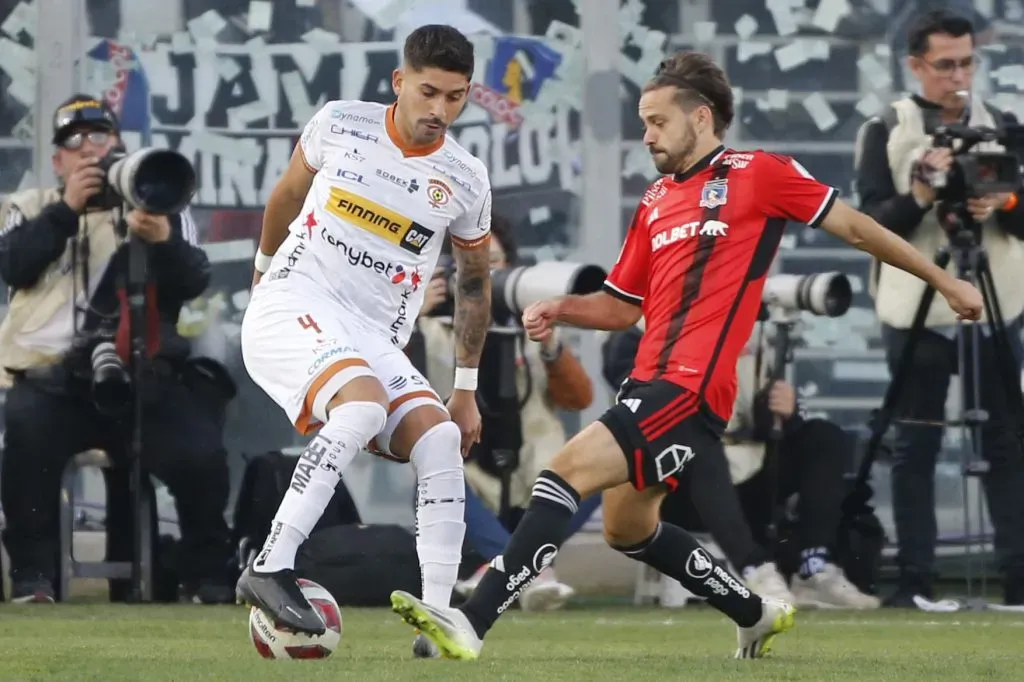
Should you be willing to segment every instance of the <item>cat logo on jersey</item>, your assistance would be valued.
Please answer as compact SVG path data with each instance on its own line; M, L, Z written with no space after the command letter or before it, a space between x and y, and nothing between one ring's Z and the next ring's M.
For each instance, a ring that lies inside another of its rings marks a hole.
M434 235L433 231L404 216L357 195L337 187L331 187L329 199L325 207L327 211L352 225L376 235L413 253L419 255Z

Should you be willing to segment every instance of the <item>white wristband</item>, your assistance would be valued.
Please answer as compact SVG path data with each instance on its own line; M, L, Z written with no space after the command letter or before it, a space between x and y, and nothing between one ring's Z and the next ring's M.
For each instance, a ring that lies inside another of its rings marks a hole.
M457 390L476 391L478 384L478 368L456 367L453 388Z
M264 253L258 249L254 261L254 266L257 271L262 274L269 270L273 257Z

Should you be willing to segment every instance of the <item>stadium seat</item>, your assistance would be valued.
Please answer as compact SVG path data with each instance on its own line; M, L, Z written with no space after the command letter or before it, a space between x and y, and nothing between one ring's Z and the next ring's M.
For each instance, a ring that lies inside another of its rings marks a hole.
M54 586L57 600L62 602L68 598L71 578L114 579L130 579L132 575L133 561L76 561L73 544L75 503L74 488L75 479L80 470L87 467L110 469L112 463L106 452L98 449L91 449L78 454L69 461L62 474L60 497L60 539L58 584ZM148 521L153 515L155 496L149 477L144 477L142 496L142 524L141 541L143 601L152 601L153 558L153 539L152 524Z

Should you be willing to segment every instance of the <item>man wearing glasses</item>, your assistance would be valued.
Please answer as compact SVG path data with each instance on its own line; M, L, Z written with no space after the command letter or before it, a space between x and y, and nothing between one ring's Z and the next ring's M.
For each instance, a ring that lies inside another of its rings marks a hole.
M0 276L12 291L8 311L0 327L0 368L12 384L5 401L5 446L0 483L7 523L3 537L10 559L14 602L53 602L56 571L59 485L63 469L72 455L93 448L103 449L117 466L108 471L108 558L122 560L130 555L129 534L116 532L131 522L127 491L126 447L131 398L119 409L100 410L91 390L94 373L90 356L99 338L113 339L124 363L127 338L124 275L127 271L126 240L115 227L120 200L108 191L98 161L120 142L117 117L103 102L80 94L63 103L54 115L54 168L60 187L19 192L5 198L0 208ZM145 369L151 377L139 393L143 401L143 466L166 484L176 501L182 538L179 575L195 601L233 602L228 530L223 515L229 492L228 466L222 440L223 413L232 388L210 363L189 361L189 345L174 329L183 303L201 294L210 280L210 262L196 242L196 229L188 211L167 217L130 209L124 215L128 234L147 243L149 283L146 302L155 326L147 330L147 345L153 356ZM112 587L113 599L126 593L120 582Z
M930 256L949 243L935 212L936 191L932 184L952 167L952 151L933 147L931 133L939 125L964 124L973 128L998 128L1016 119L971 96L977 61L974 29L970 21L944 9L919 16L910 26L908 68L921 84L921 94L895 101L888 112L865 123L858 136L856 159L861 210ZM994 346L986 324L981 328L979 386L981 407L990 413L981 441L981 455L990 463L990 473L982 479L996 533L995 544L1005 582L1005 599L1008 604L1024 604L1024 458L1014 437L1003 386L998 377ZM899 587L885 605L912 607L914 594L931 598L937 529L935 513L934 473L944 431L937 426L897 424L892 475L892 495L901 574ZM1024 266L1024 212L1016 194L992 194L968 199L968 209L978 223L1018 367L1021 360L1021 318L1024 311L1024 289L1019 278ZM929 310L923 335L916 344L899 411L900 416L928 422L943 422L950 377L958 372L956 317L944 301L936 299ZM895 371L924 288L888 266L875 264L871 284L891 372ZM1005 151L997 143L984 143L973 150L981 152Z

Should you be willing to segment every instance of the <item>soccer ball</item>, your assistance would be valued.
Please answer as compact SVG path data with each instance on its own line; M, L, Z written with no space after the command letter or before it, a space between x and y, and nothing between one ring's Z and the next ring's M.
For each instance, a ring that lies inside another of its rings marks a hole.
M255 606L251 608L249 620L249 630L251 639L257 651L262 657L270 659L319 659L328 657L337 647L341 640L342 620L339 606L331 594L319 584L305 579L299 579L298 583L303 594L313 607L319 612L327 629L323 635L314 635L283 630L277 627L269 616Z

